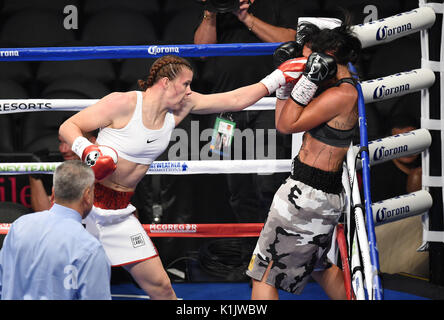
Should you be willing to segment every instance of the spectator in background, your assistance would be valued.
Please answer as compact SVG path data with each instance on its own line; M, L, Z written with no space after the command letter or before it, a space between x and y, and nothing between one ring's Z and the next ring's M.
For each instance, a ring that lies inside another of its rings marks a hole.
M83 299L111 299L110 290L110 265L103 248L99 242L83 228L81 221L89 214L93 205L95 176L91 168L78 160L71 160L63 163L56 168L54 175L54 195L55 203L49 211L42 211L20 217L12 224L0 254L0 293L1 299L21 299L36 300L41 299L60 300Z
M210 11L204 8L202 21L195 31L194 44L239 43L280 42L295 41L298 17L302 15L302 9L299 1L287 0L276 0L272 1L258 0L240 0L238 9L231 12L219 13ZM230 195L229 201L234 214L239 223L261 222L265 221L274 193L286 177L286 173L276 173L271 175L245 174L230 174L226 176ZM208 93L214 93L227 91L256 82L274 69L272 55L266 56L225 56L205 58L203 73L201 77L202 83L208 83ZM237 129L264 129L267 137L267 129L275 131L274 116L274 111L250 111L221 115L234 121ZM270 146L276 149L276 158L287 159L291 157L291 136L285 136L276 132L276 146ZM200 117L200 121L207 124L201 127L213 127L216 115L212 116ZM255 241L250 241L245 249L251 253ZM266 137L263 145L264 151L268 150ZM254 145L242 147L254 149Z
M31 204L32 210L36 212L40 211L49 210L51 205L52 182L53 178L51 174L37 174L35 175L29 175L30 194ZM79 160L79 157L73 152L68 144L62 140L62 139L59 135L59 148L60 154L64 161L73 160ZM87 133L85 135L91 143L95 143L97 132L98 131ZM41 163L45 161L44 156L35 155Z
M416 252L422 242L422 227L421 216L414 216L408 218L376 226L375 231L378 247L380 266L381 271L387 273L395 273L404 272L424 277L428 277L428 252ZM371 168L370 173L370 182L372 202L377 202L405 194L420 190L422 186L421 178L422 174L421 161L420 153L419 154L403 157L379 164ZM409 115L405 114L391 115L386 135L395 135L405 133L419 128L418 120Z

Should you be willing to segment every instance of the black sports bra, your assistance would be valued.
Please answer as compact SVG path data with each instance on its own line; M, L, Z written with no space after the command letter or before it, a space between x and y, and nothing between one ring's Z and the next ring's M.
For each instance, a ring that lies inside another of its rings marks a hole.
M308 131L311 136L316 139L328 145L339 147L348 147L353 138L355 132L356 124L353 128L346 130L342 130L336 129L330 126L326 123L322 124L309 130ZM331 87L336 87L343 83L349 83L356 87L356 79L352 78L342 78ZM317 95L326 90L326 89L316 93Z

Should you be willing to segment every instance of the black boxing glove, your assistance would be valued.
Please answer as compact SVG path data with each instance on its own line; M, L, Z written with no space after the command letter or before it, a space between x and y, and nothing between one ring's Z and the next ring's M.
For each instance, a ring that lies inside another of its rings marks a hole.
M317 25L310 23L301 23L298 27L296 36L294 41L290 41L282 43L274 52L273 57L273 63L276 68L285 61L293 58L302 57L303 55L303 48L306 43L311 41L312 37L316 34L321 30Z
M302 23L298 25L297 33L295 39L296 42L303 46L308 42L310 42L315 35L321 31L321 29L316 25L312 23L302 22ZM321 19L323 18L319 18L317 19Z
M295 41L290 41L282 43L279 47L277 47L273 54L273 61L275 68L279 67L282 63L288 60L293 58L302 57L302 55L303 45Z
M337 65L335 60L332 56L322 53L313 52L309 57L306 64L305 69L301 77L294 87L291 93L291 98L300 105L305 107L313 98L321 82L331 79L336 75L337 69Z

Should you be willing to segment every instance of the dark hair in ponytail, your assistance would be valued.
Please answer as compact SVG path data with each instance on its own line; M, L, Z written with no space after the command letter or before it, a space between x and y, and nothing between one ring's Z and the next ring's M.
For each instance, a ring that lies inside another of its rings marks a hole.
M152 86L161 78L166 77L170 80L175 79L183 68L185 67L192 71L194 71L190 63L185 59L181 57L173 55L166 55L155 60L150 69L149 74L146 80L138 80L139 86L143 91Z
M349 62L353 64L356 63L359 57L362 47L360 40L354 35L350 23L350 16L346 16L343 24L333 29L323 29L311 38L311 51L316 52L330 53L335 57L338 64L345 65Z

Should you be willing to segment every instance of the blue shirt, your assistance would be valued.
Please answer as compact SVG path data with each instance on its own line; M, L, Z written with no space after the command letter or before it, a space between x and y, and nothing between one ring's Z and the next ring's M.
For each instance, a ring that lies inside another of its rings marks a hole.
M99 241L86 231L81 222L82 218L79 213L71 209L60 205L54 204L50 210L35 213L22 216L13 223L5 239L0 255L0 293L1 299L45 299L56 300L79 299L111 299L110 286L110 278L111 274L110 265L103 248Z

